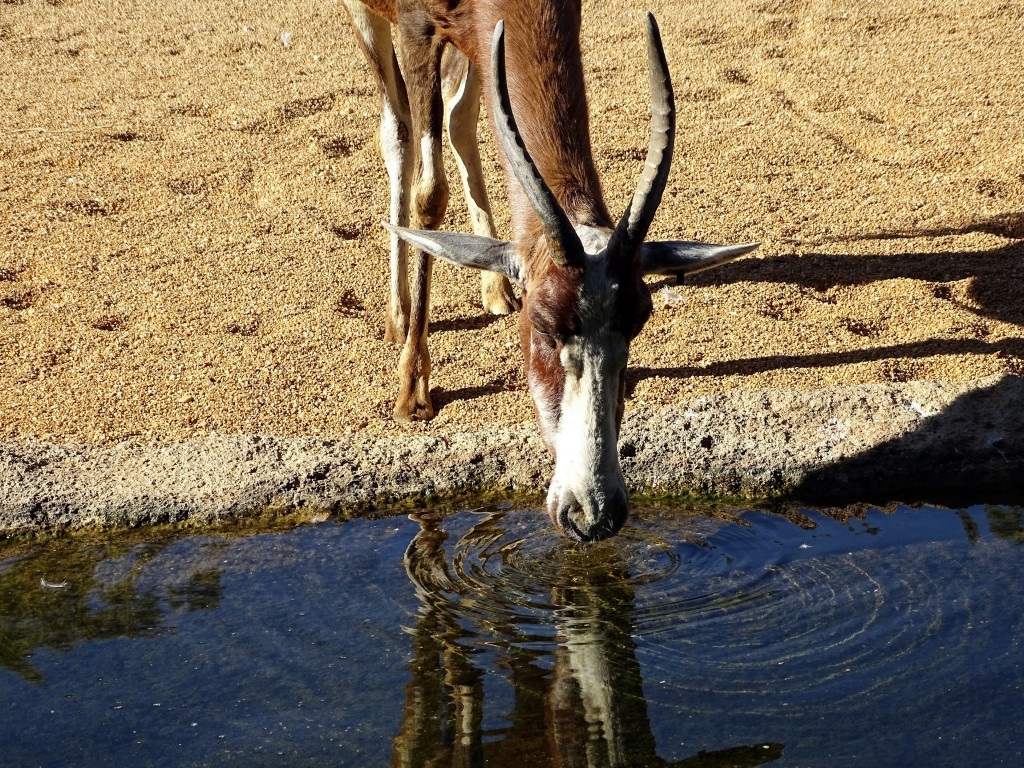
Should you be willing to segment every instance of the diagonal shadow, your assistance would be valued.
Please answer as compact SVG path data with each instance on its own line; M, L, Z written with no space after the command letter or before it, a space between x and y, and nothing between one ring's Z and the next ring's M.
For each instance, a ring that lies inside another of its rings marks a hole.
M444 407L453 402L460 401L467 401L516 388L499 379L494 379L486 385L466 387L448 390L440 387L432 388L430 394L435 413L439 413Z
M436 333L442 333L455 331L478 330L489 326L503 319L504 316L487 313L482 314L455 318L431 322L430 327L431 332Z
M898 230L890 230L859 236L860 240L955 236L972 233L990 234L1011 239L1024 239L1024 212L1007 212L986 217L978 217L964 225ZM834 237L823 240L827 242L836 242L849 239L845 237Z
M814 353L803 355L777 355L736 360L721 361L704 366L660 367L629 367L626 373L627 393L631 391L640 380L654 377L677 378L733 376L751 375L764 372L792 368L821 368L890 359L919 358L955 354L996 355L1020 358L1024 357L1024 338L1010 338L992 342L975 339L939 339L858 350Z
M922 420L916 430L851 457L808 473L789 496L803 502L844 504L852 502L885 503L898 500L959 506L967 504L1024 503L1024 391L1024 377L1005 376L991 386L970 391L953 402L945 411Z
M686 277L689 285L719 285L745 281L785 283L822 291L839 286L861 285L879 281L906 278L935 283L935 296L957 302L950 288L940 284L974 278L967 297L972 304L961 306L972 312L1005 322L1024 325L1024 303L1020 299L1024 290L1024 240L993 249L976 251L854 255L815 253L736 261L718 268ZM1024 212L1007 214L973 222L958 228L887 232L833 239L838 242L968 234L972 232L987 232L1007 237L1024 238Z

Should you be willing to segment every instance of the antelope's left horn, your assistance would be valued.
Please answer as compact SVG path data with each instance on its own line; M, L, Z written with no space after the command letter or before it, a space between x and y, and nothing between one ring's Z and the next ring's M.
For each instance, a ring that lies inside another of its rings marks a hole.
M492 75L494 116L498 137L514 175L521 185L541 223L542 230L547 240L552 260L560 266L569 266L575 255L583 252L583 246L569 218L542 177L527 150L512 113L506 73L504 37L504 21L499 21L495 27L492 46Z

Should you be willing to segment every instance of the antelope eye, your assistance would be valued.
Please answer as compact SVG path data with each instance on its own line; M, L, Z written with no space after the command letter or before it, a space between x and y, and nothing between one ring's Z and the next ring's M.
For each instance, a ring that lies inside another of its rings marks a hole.
M534 325L533 330L549 347L554 348L557 346L558 340L555 336L547 332L541 330Z

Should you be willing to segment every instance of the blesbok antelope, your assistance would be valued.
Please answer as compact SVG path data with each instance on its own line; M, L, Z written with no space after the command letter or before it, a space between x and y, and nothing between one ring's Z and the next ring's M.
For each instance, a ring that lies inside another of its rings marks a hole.
M674 97L657 23L648 13L648 52L652 99L652 134L642 178L617 226L607 210L592 154L580 46L580 0L363 0L345 0L382 91L381 145L391 182L392 271L388 337L404 343L399 362L399 389L394 414L400 420L431 418L427 328L432 257L489 272L518 285L523 293L519 330L527 378L544 440L556 461L547 499L548 514L565 535L588 542L609 537L620 529L628 514L627 493L616 450L624 403L624 377L630 341L640 332L652 310L650 291L643 278L647 274L680 275L715 266L755 249L756 245L725 246L681 241L644 242L667 182L675 134ZM446 92L450 117L476 121L476 106L457 99L459 89L445 88L441 56L451 44L469 60L459 83L463 96L475 102L477 72L484 75L489 108L502 149L512 208L513 243L495 239L488 216L478 215L486 206L475 147L475 124L453 128L464 145L456 147L477 235L437 232L449 197L440 158ZM416 248L411 300L405 292L407 278L398 239Z

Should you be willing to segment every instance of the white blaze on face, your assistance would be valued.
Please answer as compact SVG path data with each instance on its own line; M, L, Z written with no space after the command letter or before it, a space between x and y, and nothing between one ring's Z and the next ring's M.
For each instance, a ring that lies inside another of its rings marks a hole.
M563 496L569 491L583 508L589 522L593 522L591 514L604 507L608 496L622 488L624 484L617 457L615 416L618 402L619 372L626 359L626 341L620 334L606 333L597 335L575 337L562 347L562 360L566 375L555 442L557 462L548 497Z
M582 333L566 340L561 349L561 362L565 372L565 383L561 398L559 420L554 435L556 465L548 496L549 506L565 506L575 500L582 508L581 528L585 530L599 521L599 514L615 496L625 495L625 484L618 461L616 416L619 402L620 375L628 357L628 344L623 334L610 329L616 289L607 279L603 253L590 257L579 311Z

